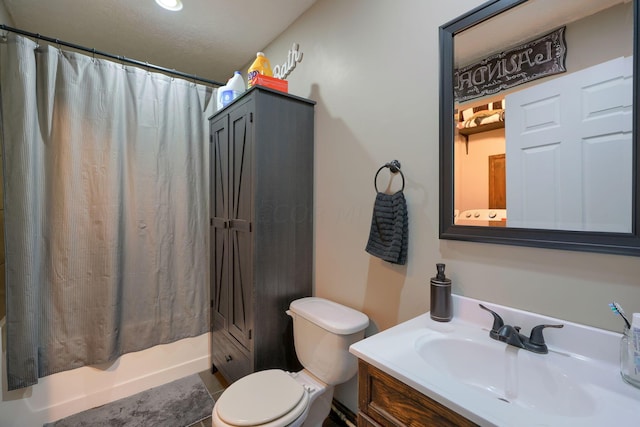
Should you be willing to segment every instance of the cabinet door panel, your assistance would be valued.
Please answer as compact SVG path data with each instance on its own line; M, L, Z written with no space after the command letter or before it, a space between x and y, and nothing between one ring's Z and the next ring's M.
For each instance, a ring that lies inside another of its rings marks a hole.
M249 349L250 345L252 322L252 285L253 281L252 272L252 237L251 233L252 175L252 131L249 116L249 104L244 104L230 113L229 117L230 125L230 145L232 169L230 187L230 233L232 256L231 299L229 309L229 333L244 346Z
M211 289L211 297L213 301L212 317L211 321L213 330L226 330L229 307L229 258L228 215L229 209L227 201L229 189L229 150L228 121L227 117L222 117L211 124L210 167L210 209L212 220L210 231L211 273L212 284Z

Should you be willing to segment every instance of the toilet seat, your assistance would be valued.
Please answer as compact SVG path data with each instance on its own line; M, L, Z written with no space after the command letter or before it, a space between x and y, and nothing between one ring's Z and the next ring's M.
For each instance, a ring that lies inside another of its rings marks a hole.
M308 405L309 397L304 387L283 370L272 369L254 373L240 379L227 388L217 401L214 412L221 421L229 425L244 427L277 425L287 425L294 421L304 413Z

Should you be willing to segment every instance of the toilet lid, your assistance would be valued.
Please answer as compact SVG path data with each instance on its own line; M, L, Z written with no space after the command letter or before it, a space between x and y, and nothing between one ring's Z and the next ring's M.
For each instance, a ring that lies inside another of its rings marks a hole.
M226 423L238 426L253 426L263 424L278 418L282 417L298 405L305 395L304 387L282 370L267 370L254 373L242 378L234 383L225 390L216 403L218 416Z

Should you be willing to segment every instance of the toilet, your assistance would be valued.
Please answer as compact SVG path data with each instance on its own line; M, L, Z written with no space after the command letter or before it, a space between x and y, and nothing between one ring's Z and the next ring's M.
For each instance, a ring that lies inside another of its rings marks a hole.
M362 339L369 320L365 314L337 303L319 297L308 297L293 301L286 312L293 320L294 347L304 370L294 373L273 369L256 372L242 378L230 385L215 403L212 414L212 425L218 427L320 427L330 412L334 386L346 382L357 373L357 359L349 351L349 346Z

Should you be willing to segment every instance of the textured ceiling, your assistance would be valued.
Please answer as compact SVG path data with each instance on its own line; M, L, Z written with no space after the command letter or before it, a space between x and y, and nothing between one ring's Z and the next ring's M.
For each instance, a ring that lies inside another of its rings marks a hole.
M155 4L154 0L3 0L16 28L105 52L130 58L225 83L234 72L244 66L313 4L316 0L184 0L184 8L178 12L166 11Z

